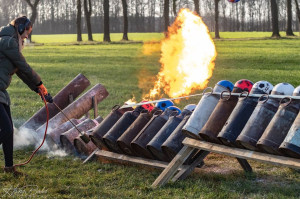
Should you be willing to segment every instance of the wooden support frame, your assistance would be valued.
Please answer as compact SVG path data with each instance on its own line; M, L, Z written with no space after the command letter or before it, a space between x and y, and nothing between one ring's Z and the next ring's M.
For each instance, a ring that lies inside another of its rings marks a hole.
M91 98L92 102L92 107L94 115L93 114L94 119L98 117L98 107L97 100L96 96L92 96L92 100ZM90 118L90 112L89 111L85 114L86 118Z
M157 178L152 185L153 188L164 185L166 183L170 180L174 181L186 178L203 159L211 152L213 152L230 156L237 158L238 161L244 170L248 172L252 172L252 168L246 159L254 160L281 166L284 166L296 169L300 169L300 160L298 159L274 155L236 148L232 148L227 146L211 143L206 142L189 138L185 138L183 142L184 146L181 150L175 157L161 174ZM194 159L192 164L178 172L177 175L173 176L186 158L193 150L199 150Z
M99 158L103 158L121 163L126 163L135 164L152 168L161 169L165 169L168 165L170 163L166 162L149 159L139 157L124 155L125 154L120 154L108 151L100 150L94 151L96 151L94 155ZM181 164L178 168L179 172L181 170L187 169L188 165L183 165Z

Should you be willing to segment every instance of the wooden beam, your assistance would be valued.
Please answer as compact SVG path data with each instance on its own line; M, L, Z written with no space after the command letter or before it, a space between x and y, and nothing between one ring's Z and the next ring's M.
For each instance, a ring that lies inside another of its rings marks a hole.
M122 163L131 163L149 167L161 169L165 169L167 167L169 163L155 160L147 159L139 157L130 156L107 151L100 150L95 153L95 154L97 157L101 157L109 160L113 160ZM182 166L178 168L179 170L183 169L188 166L182 165L184 166Z
M254 160L281 166L284 166L296 169L300 169L300 159L274 155L247 150L243 149L235 148L230 147L212 143L210 143L189 138L185 138L183 142L182 143L187 146L194 148L205 150L234 157L244 159Z
M186 146L184 146L168 165L154 182L151 187L154 188L158 187L156 186L161 186L168 182L174 175L177 171L178 169L184 162L192 152L194 149L194 148Z
M174 182L178 180L182 180L186 178L189 174L193 172L193 171L203 160L210 152L202 150L201 150L194 156L196 156L194 160L189 166L185 168L180 171L173 177L172 182Z

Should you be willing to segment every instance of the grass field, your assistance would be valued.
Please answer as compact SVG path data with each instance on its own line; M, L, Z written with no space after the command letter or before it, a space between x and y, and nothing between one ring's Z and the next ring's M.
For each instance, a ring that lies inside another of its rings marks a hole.
M250 161L254 169L255 174L245 174L234 159L218 155L208 155L204 169L181 182L171 183L164 187L153 191L150 186L159 174L159 170L151 170L134 166L107 164L93 162L83 165L77 157L49 157L45 152L35 157L32 163L21 170L27 173L29 177L14 180L9 174L0 174L0 198L22 198L26 197L43 198L170 198L300 198L300 174L293 170ZM35 42L47 44L25 47L24 55L29 63L41 76L50 93L54 95L80 72L90 79L92 84L101 83L105 86L110 94L108 98L99 104L99 114L103 116L107 115L113 105L122 103L133 96L140 100L143 93L147 92L152 86L151 82L141 85L139 79L151 80L159 70L159 52L147 56L142 54L142 42L120 43L121 34L112 34L113 44L100 43L96 45L69 45L75 40L73 35L37 35L32 37ZM295 86L300 85L300 37L294 37L275 39L269 39L270 33L221 33L225 39L219 41L215 41L218 54L214 73L208 86L212 86L221 79L227 79L233 82L245 78L254 81L265 80L270 81L274 85L281 82L288 82ZM43 106L39 96L32 92L15 76L8 90L12 100L11 108L15 125L19 126ZM128 34L132 41L146 41L159 40L163 35L158 33L150 34L132 34ZM15 152L15 162L22 162L30 155L32 148L24 149ZM191 98L176 104L181 108L190 103L197 103L200 98ZM97 42L102 40L102 35L94 35ZM12 190L13 196L8 195L7 190ZM4 165L2 157L0 163ZM4 156L1 152L0 157Z

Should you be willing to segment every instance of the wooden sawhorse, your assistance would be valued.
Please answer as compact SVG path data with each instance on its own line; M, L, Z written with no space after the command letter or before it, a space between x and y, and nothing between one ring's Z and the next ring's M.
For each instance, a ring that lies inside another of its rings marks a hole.
M277 165L284 166L296 169L300 169L300 159L291 158L263 153L242 149L229 147L227 146L211 143L193 139L191 138L185 138L183 142L184 146L180 151L168 165L154 182L152 185L153 188L160 186L162 186L172 179L173 183L177 180L185 179L195 168L198 164L202 162L205 157L211 152L213 152L230 156L235 157L246 172L252 172L252 168L246 159L254 160ZM179 171L178 170L189 156L194 150L199 151L193 157L190 165ZM177 170L179 172L176 174Z

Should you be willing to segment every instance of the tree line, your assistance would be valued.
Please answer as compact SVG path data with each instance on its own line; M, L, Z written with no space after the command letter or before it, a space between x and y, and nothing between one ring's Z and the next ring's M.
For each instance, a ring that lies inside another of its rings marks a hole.
M0 26L5 25L11 20L21 15L27 15L34 24L34 34L46 34L77 33L77 40L82 41L82 33L88 33L88 40L93 41L92 33L104 33L104 41L110 41L110 32L123 32L123 40L128 40L128 32L165 32L176 16L178 11L182 8L188 8L201 16L208 27L210 31L215 31L215 38L220 38L220 31L272 31L272 37L280 37L279 31L286 31L286 35L294 35L295 30L300 30L300 13L298 0L242 0L237 3L231 3L226 0L155 0L67 0L0 0Z

